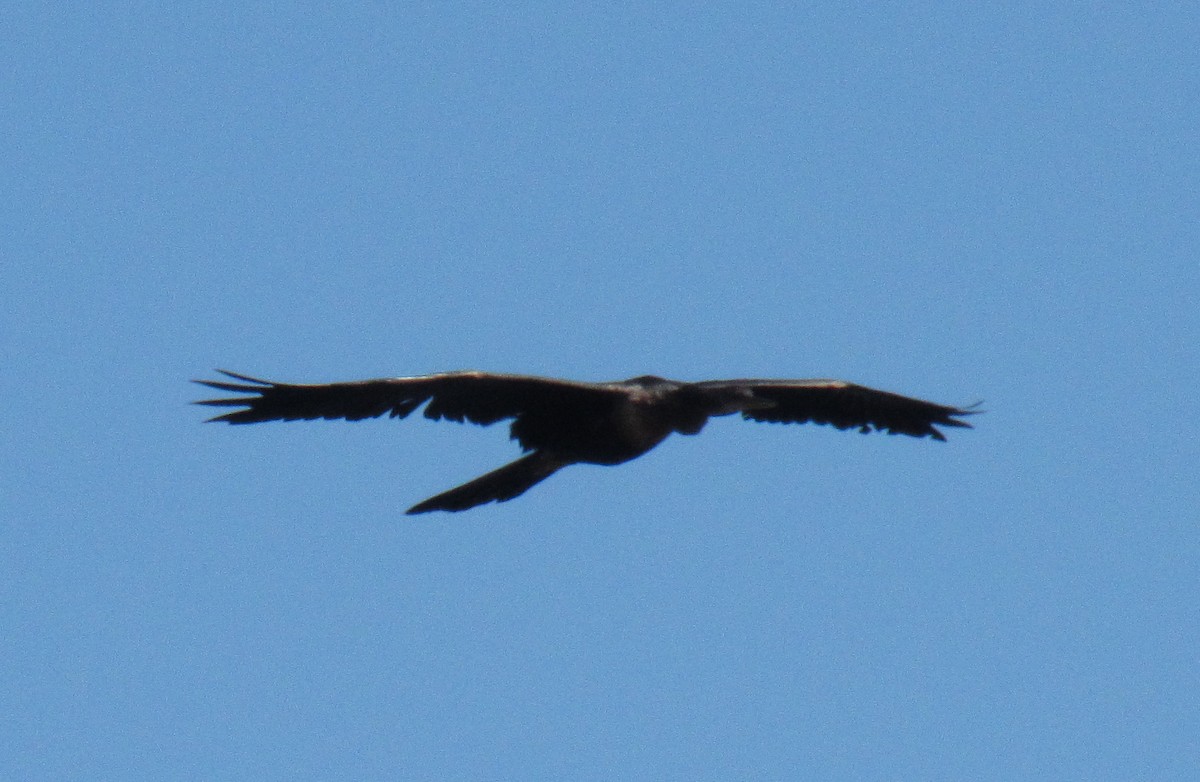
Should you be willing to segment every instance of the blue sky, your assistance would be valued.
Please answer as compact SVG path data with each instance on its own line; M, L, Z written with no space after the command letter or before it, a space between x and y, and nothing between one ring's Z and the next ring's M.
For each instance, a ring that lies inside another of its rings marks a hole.
M32 4L9 7L0 37L2 260L0 482L0 776L15 779L1194 779L1200 771L1200 451L1194 431L1200 282L1200 16L1192 5L946 4L342 4L330 11L289 5ZM514 458L506 432L423 420L206 427L189 380L218 366L286 381L317 382L473 368L600 380L652 373L678 378L837 377L951 404L983 400L987 413L945 443L721 420L617 469L574 466L515 501L458 514L401 515L409 505Z

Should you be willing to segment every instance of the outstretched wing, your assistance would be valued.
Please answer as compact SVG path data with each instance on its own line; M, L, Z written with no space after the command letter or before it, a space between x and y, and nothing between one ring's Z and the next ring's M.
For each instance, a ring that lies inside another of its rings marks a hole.
M198 401L202 405L240 408L208 420L242 424L279 420L341 419L354 421L383 416L403 418L428 401L424 416L433 420L444 419L486 425L528 413L583 414L612 405L624 395L620 389L610 386L517 375L494 374L472 371L327 384L294 384L278 383L220 370L217 371L238 382L197 380L200 385L245 396Z
M973 414L979 411L942 405L837 380L777 380L747 379L696 383L699 388L716 392L740 390L745 403L740 407L743 418L763 422L828 424L840 429L857 428L864 433L876 431L945 440L944 436L934 425L971 428L969 424L956 418Z

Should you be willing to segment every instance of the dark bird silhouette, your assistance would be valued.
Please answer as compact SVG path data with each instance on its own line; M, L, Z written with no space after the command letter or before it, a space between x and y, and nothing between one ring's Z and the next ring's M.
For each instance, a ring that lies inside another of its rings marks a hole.
M354 421L383 416L404 418L426 402L424 417L487 425L512 418L511 435L528 454L512 463L413 506L409 515L436 510L459 511L492 501L503 502L516 497L565 466L576 463L616 465L645 454L672 433L696 435L710 417L740 413L744 419L764 422L829 424L841 430L877 431L946 440L936 426L971 427L957 418L978 412L929 402L836 380L819 379L801 380L742 379L699 382L679 382L648 375L615 382L594 383L471 371L326 384L294 384L278 383L218 370L237 382L198 380L199 385L249 396L198 401L203 405L240 408L208 420L240 424L279 420L341 419Z

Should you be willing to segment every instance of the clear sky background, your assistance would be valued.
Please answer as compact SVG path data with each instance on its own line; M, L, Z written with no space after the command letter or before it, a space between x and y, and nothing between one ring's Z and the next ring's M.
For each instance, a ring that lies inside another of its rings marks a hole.
M9 4L0 33L0 263L0 617L0 777L7 779L908 779L1200 779L1200 532L1196 392L1200 377L1200 13L1190 4L546 4L344 3L329 11L283 4ZM720 420L620 468L571 467L515 501L458 514L401 515L412 504L516 457L506 431L423 420L210 426L189 381L216 366L286 381L317 382L472 368L602 380L652 373L678 378L837 377L950 404L983 403L987 413L943 442Z

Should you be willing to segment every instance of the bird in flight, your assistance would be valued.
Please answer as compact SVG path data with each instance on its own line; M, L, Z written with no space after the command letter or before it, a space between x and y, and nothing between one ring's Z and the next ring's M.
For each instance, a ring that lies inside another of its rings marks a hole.
M648 375L620 381L593 383L529 376L469 371L324 384L278 383L220 370L230 380L196 380L200 385L245 396L204 400L195 404L240 408L209 419L233 424L318 419L361 420L383 416L403 419L423 404L425 418L488 425L511 418L510 433L526 454L512 463L421 502L406 511L413 515L436 510L460 511L490 502L511 500L564 467L576 463L615 465L640 457L673 433L696 435L711 417L740 413L743 419L763 422L828 424L843 430L875 431L946 440L936 426L971 428L961 417L978 412L924 401L837 380L736 379L685 383Z

